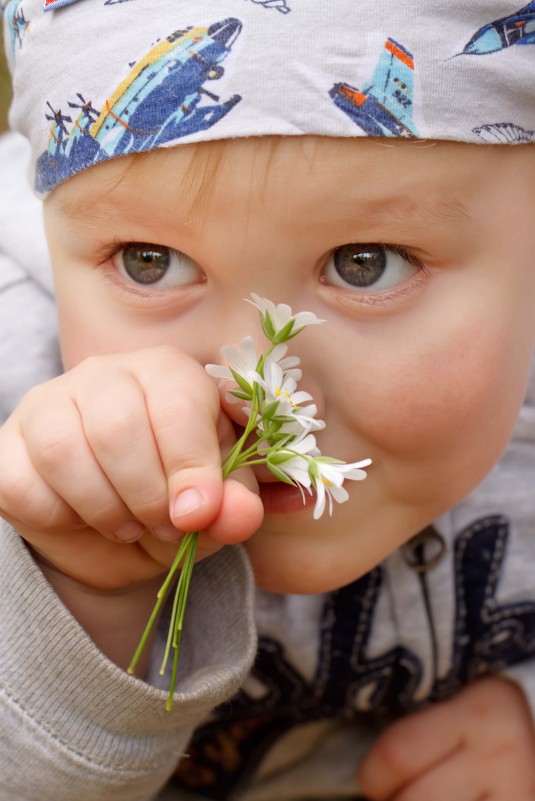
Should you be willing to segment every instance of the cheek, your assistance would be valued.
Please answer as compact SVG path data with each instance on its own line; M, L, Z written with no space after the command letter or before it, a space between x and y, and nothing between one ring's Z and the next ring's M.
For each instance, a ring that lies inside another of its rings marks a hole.
M85 268L77 273L75 267L70 274L57 282L57 302L62 356L65 369L69 369L88 357L135 350L173 342L174 321L167 319L169 315L151 316L143 309L115 302L103 278Z
M338 445L345 448L342 458L361 458L370 456L374 461L374 470L387 495L405 505L425 505L436 514L456 502L476 485L492 467L508 441L523 396L531 349L527 341L502 325L490 330L474 320L469 324L444 326L440 336L431 334L394 338L397 347L376 347L365 363L353 370L347 390L338 401L339 412L327 411L327 422L337 420ZM349 428L358 440L358 453L348 453L343 438Z

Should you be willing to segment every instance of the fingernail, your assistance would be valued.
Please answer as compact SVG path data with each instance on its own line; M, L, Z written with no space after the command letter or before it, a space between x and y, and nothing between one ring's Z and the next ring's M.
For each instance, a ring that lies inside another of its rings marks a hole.
M183 538L184 534L173 526L169 524L156 527L151 530L154 535L155 536L162 541L169 542L176 542Z
M119 541L127 543L134 542L140 538L144 530L144 525L136 521L130 521L115 531L114 535Z
M203 496L197 489L193 488L182 491L177 497L176 497L172 505L171 512L171 516L173 519L187 515L201 507L203 503Z

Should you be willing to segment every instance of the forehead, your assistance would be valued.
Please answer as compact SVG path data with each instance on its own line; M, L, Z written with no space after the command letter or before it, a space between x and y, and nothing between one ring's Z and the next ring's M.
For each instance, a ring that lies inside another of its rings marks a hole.
M202 215L223 207L227 212L230 203L243 204L249 214L256 205L260 213L283 201L289 205L298 195L301 210L306 213L307 201L317 203L317 197L324 197L324 214L335 216L340 205L351 203L371 222L417 218L424 222L461 222L470 216L471 200L510 184L512 174L520 173L535 181L535 145L513 147L463 144L459 143L311 137L264 137L238 140L227 140L184 146L129 156L98 165L69 180L47 199L63 219L81 222L106 219L115 213L143 216L151 205Z

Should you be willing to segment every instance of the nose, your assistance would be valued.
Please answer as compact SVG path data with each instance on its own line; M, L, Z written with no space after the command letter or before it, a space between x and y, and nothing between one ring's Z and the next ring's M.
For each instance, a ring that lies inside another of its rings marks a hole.
M220 365L216 379L219 383L221 403L224 412L237 426L245 427L248 418L243 409L245 401L229 394L231 390L240 390L227 366L229 365L247 380L247 374L250 374L249 383L253 381L252 373L256 370L258 361L262 355L266 355L272 346L262 330L260 311L251 303L240 297L230 299L225 303L219 301L211 318L209 339L204 337L203 364ZM317 407L316 416L321 419L324 407L315 367L317 354L315 348L311 349L306 341L307 333L291 339L287 344L287 352L284 358L293 357L296 361L290 366L295 367L303 357L303 378L298 382L297 390L308 392L314 399L305 403L314 403ZM303 406L304 401L298 400L299 404ZM289 365L281 365L287 369Z
M203 355L205 363L223 364L227 362L222 354L222 348L232 348L239 350L243 339L247 337L252 339L258 355L265 353L270 344L267 340L262 331L259 312L246 298L238 297L238 298L226 301L220 300L218 304L213 306L207 314L209 321L209 329L208 336L199 332L199 342L204 342Z

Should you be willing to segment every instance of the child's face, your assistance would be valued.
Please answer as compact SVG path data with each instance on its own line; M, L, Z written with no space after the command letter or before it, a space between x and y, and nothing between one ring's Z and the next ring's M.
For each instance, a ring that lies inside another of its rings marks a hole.
M219 348L252 333L264 347L257 311L243 300L252 292L326 319L325 325L306 329L290 343L290 352L302 357L302 388L311 392L328 427L316 437L323 453L349 461L373 458L367 481L349 485L350 500L318 521L287 494L272 494L261 484L267 512L263 526L247 545L260 585L279 592L316 592L344 585L358 577L467 494L494 464L505 446L521 402L535 337L535 151L531 146L507 147L376 140L333 140L308 137L277 141L264 139L181 147L102 164L68 181L46 200L46 220L55 273L65 368L70 368L89 355L138 349L164 343L175 345L202 363L221 361ZM153 271L144 270L143 250L156 253Z

